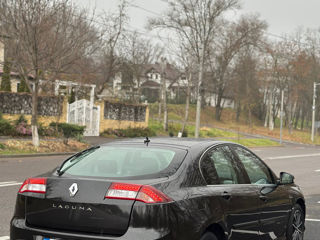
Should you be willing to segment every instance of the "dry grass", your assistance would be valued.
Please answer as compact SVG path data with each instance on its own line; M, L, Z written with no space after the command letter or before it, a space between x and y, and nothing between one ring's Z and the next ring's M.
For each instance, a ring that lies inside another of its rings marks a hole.
M73 152L77 152L86 149L89 145L85 143L80 142L73 140L69 140L67 145L62 140L58 140L50 141L44 140L40 142L40 146L38 147L34 147L32 143L32 141L14 140L9 140L1 144L0 153L1 154L26 154L31 153L29 154L36 153L52 153Z

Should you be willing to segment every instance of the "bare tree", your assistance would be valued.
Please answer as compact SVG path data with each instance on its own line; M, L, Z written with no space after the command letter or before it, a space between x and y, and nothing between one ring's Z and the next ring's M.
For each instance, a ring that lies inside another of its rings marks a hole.
M182 69L182 74L185 76L186 82L180 84L183 84L183 88L185 92L186 97L185 102L185 113L182 125L181 132L182 133L183 133L186 127L189 116L189 111L191 96L191 89L194 84L193 82L194 76L197 72L196 66L196 62L197 62L193 55L189 45L188 44L188 43L183 41L183 38L179 43L179 44L178 48L173 50L173 51L177 57L178 62Z
M162 98L164 114L163 129L164 131L168 131L168 117L167 100L167 91L166 74L167 62L166 58L162 57L161 60L161 80Z
M122 55L124 58L126 69L132 76L131 82L129 84L133 95L133 100L139 102L142 94L142 90L141 85L143 80L147 65L159 60L161 55L163 52L163 48L159 46L154 44L149 40L144 38L137 32L132 32L134 33L126 34L125 41L122 52ZM138 98L134 97L138 95Z
M210 59L210 69L213 74L213 80L215 88L214 92L216 93L216 119L220 121L223 108L222 104L222 100L226 89L230 84L230 78L227 77L230 65L232 66L232 62L237 54L244 48L250 45L253 46L258 46L260 41L262 40L263 32L266 28L266 23L258 19L258 17L253 15L254 16L242 16L239 21L235 23L231 23L224 20L222 26L219 31L219 35L212 44L209 55Z
M236 60L236 64L233 73L235 82L234 80L233 84L237 87L234 89L236 100L237 102L241 102L246 112L248 126L252 127L253 121L253 110L257 105L261 97L260 88L260 82L258 78L259 54L258 56L253 47L247 46L238 54Z
M149 23L151 27L172 30L179 36L190 44L193 53L197 58L197 63L199 67L199 74L197 88L197 100L196 123L195 137L199 138L201 106L201 100L202 98L200 88L203 81L204 69L206 60L205 57L210 41L214 38L215 29L217 28L218 20L227 10L238 8L238 0L175 0L177 1L169 0L168 2L170 7L163 17L155 19L151 19Z
M18 70L20 75L27 84L32 94L32 118L31 122L32 128L32 138L34 146L39 146L39 140L37 124L38 110L38 97L40 86L40 80L55 80L56 75L66 70L78 59L89 54L94 48L92 44L96 39L96 33L91 23L90 18L85 10L78 10L74 8L69 0L40 0L36 1L22 0L2 0L0 3L0 19L2 30L5 34L11 38L9 47L12 57L12 67Z
M103 34L102 46L100 54L99 68L100 76L97 80L97 94L101 94L103 91L113 79L116 73L118 73L122 64L121 46L124 45L123 40L123 36L126 31L126 26L128 22L127 9L128 5L126 0L121 0L116 13L104 13L101 18L102 26L101 30Z

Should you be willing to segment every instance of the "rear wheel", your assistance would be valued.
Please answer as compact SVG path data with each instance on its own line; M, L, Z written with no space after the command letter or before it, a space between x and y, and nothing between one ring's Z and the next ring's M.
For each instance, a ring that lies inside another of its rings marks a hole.
M200 240L218 240L218 238L211 232L206 232L201 238Z
M293 209L289 222L287 233L287 239L290 240L303 240L304 236L305 226L305 216L304 212L302 208L299 204L296 204Z

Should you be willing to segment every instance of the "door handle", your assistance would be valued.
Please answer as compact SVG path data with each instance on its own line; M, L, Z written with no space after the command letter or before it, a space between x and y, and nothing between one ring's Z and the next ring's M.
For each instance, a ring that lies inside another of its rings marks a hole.
M259 196L260 200L261 200L265 202L269 201L268 200L268 198L266 196L262 195Z
M222 196L225 200L229 200L231 197L231 195L226 191L225 190L222 194Z

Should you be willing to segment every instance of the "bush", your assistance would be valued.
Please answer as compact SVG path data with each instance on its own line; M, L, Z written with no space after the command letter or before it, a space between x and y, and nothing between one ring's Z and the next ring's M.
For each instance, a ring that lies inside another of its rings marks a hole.
M181 131L182 125L178 123L172 123L168 125L168 130L170 138L171 137L175 137L179 135L177 134Z
M63 135L62 131L57 130L57 128L52 126L48 126L46 127L41 124L39 124L38 131L39 135L41 136L58 137L63 137Z
M16 125L15 130L16 135L23 136L30 136L32 135L31 126L27 125L27 123L23 122L21 122Z
M20 115L18 119L16 120L15 121L15 125L17 126L21 124L22 123L27 124L28 123L26 117L25 119L24 115Z
M6 136L10 135L14 135L15 130L14 129L14 128L10 123L9 121L4 119L0 119L0 135Z
M64 137L68 139L69 138L79 138L79 135L83 135L85 128L85 126L81 126L73 124L63 123L58 123L52 122L51 124L50 122L50 127L57 128L58 131L63 133Z
M0 143L0 150L4 150L6 147L4 144Z
M149 137L156 136L156 132L153 130L149 128L130 128L130 127L126 129L108 129L103 132L103 135L107 136L126 137L130 138L141 137Z
M182 137L188 137L188 132L185 128L182 134Z
M158 133L162 131L163 131L163 126L161 122L150 120L149 123L149 128Z
M29 125L27 119L23 116L25 115L20 115L18 119L14 121L14 125L15 131L14 135L23 136L30 136L32 135L31 126Z

